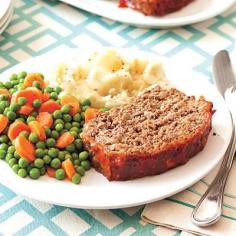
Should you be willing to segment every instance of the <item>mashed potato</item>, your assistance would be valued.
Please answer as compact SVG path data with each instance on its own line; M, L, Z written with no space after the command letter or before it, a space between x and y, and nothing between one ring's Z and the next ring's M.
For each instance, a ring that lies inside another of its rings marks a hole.
M56 76L57 83L61 86L66 93L69 93L75 96L80 100L88 98L92 101L92 106L98 108L105 107L109 108L127 103L131 97L136 96L145 89L155 84L158 84L166 87L167 83L163 69L160 62L141 58L129 58L122 55L114 49L104 49L101 51L95 52L86 58L78 58L69 63L60 64L57 69Z

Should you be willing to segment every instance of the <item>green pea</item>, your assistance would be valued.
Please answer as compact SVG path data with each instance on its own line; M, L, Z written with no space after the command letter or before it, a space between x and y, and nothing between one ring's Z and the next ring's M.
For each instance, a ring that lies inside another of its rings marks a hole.
M43 160L45 163L46 164L50 164L51 160L51 157L49 155L45 155L43 158Z
M91 101L87 98L85 99L81 102L82 107L83 106L91 106Z
M87 160L81 161L81 164L80 164L85 170L89 170L90 168L90 162Z
M45 133L47 138L51 136L51 129L47 127L46 129L45 127Z
M59 132L63 130L64 126L63 128L63 124L59 124L61 123L55 125L55 130Z
M9 166L11 167L16 164L17 164L17 159L15 158L11 158L8 162Z
M7 114L7 116L10 121L14 121L16 118L16 113L12 111L8 111Z
M22 158L21 157L15 150L14 155L14 157L18 159Z
M4 83L5 88L9 89L13 87L12 83L9 81L8 81Z
M48 153L48 149L44 149L44 155L47 155Z
M76 122L80 122L82 119L81 115L79 113L73 116L73 120Z
M72 126L72 124L68 122L66 122L64 126L64 127L66 130L70 130Z
M20 158L18 162L18 163L21 168L25 168L29 165L29 161L28 160L24 158Z
M45 142L41 141L40 141L36 143L36 148L38 148L45 149L46 147L46 146Z
M29 137L29 141L33 143L37 143L39 140L39 138L37 134L35 133L30 133Z
M61 180L65 179L65 171L62 169L57 169L55 175L56 179Z
M14 154L15 150L15 148L12 144L12 146L9 146L7 152L11 154Z
M3 144L0 144L0 150L4 150L7 151L8 147L9 146L5 143L1 143Z
M48 155L53 158L57 157L59 152L59 150L55 148L50 148L48 152Z
M35 154L37 158L43 158L44 156L44 150L40 148L38 148L37 150L36 148Z
M45 175L46 171L46 169L47 168L44 167L40 168L40 174L41 176Z
M75 166L79 166L80 164L80 160L74 160L73 163Z
M70 131L71 135L75 136L73 137L76 138L77 138L78 134L78 133L74 131Z
M34 179L38 179L40 176L40 170L37 168L32 168L29 172L29 174L30 178Z
M76 174L72 177L72 182L75 184L79 184L81 181L81 177L78 173Z
M9 141L9 139L7 135L1 135L0 138L0 142L3 143L8 143Z
M5 159L5 158L7 154L8 153L4 150L0 149L0 159Z
M70 110L70 105L63 105L61 108L62 115L63 114L68 114Z
M88 106L83 106L82 109L83 113L84 112L90 107Z
M64 122L71 122L72 118L69 114L64 114L63 117Z
M31 121L35 121L35 117L33 116L29 116L26 121L28 122L26 123L30 123Z
M0 109L3 110L6 108L5 103L5 101L0 101Z
M34 160L34 163L35 167L40 168L42 168L44 165L44 161L42 159L38 158Z
M41 89L40 83L38 81L34 81L32 85L32 86L36 88Z
M74 132L73 131L77 133L79 132L79 128L77 127L72 127L70 130L70 132Z
M68 159L72 159L72 158L71 154L67 153L65 155L65 160Z
M105 108L101 108L100 110L101 112L105 112L109 111L109 108L103 107Z
M20 134L21 135L28 139L30 134L28 131L21 131Z
M9 162L10 159L14 158L14 155L7 153L5 158L6 162Z
M81 112L81 117L84 121L85 117L84 112Z
M6 116L7 116L7 113L10 112L10 108L8 107L7 106L4 110L3 114Z
M26 169L21 168L17 171L19 172L17 173L20 177L25 178L27 176L27 172Z
M81 166L77 166L76 168L76 172L80 174L82 176L84 176L85 172L85 169Z
M59 133L56 131L54 129L51 133L51 138L57 139L59 137Z
M82 161L87 160L89 157L89 153L86 151L82 151L84 152L80 152L79 155L79 160Z
M10 80L13 81L18 79L18 78L17 74L13 74L10 76Z
M62 88L58 86L55 88L56 93L58 93L58 94L62 92Z
M82 140L81 139L77 139L73 141L75 142L74 143L77 149L80 150L82 149L83 145Z
M75 151L75 146L72 142L72 144L68 145L66 148L67 151L71 153Z
M78 122L72 122L72 127L75 127L80 128L80 123Z
M46 87L45 90L46 93L51 93L55 90L54 89L50 87Z
M41 101L38 99L37 99L33 101L33 107L37 108L41 106Z
M50 164L52 168L53 167L55 169L57 169L61 167L61 162L59 158L54 158L51 162Z
M54 125L60 124L64 125L64 121L61 119L57 119L54 121Z
M16 119L18 121L25 122L25 119L21 117Z
M50 93L50 98L54 100L57 100L58 96L59 95L55 92L51 92L53 93Z
M64 151L59 151L58 156L58 158L62 161L66 160L65 159L65 155Z
M12 167L12 170L15 171L13 172L17 174L20 168L18 164L14 164Z
M8 100L8 96L2 94L1 96L0 94L0 101L3 102L7 101ZM4 104L5 106L5 103Z
M20 109L20 105L17 103L12 103L10 106L10 110L14 112L18 111Z
M79 157L78 153L74 152L73 154L72 152L72 157L74 160L78 160L79 158Z
M17 77L20 78L25 78L27 76L27 72L25 71L23 71L19 73Z
M17 101L20 106L24 105L25 103L26 105L27 99L24 97L19 97Z
M46 143L47 147L52 148L50 147L54 147L56 143L55 139L51 138L48 138L46 141Z

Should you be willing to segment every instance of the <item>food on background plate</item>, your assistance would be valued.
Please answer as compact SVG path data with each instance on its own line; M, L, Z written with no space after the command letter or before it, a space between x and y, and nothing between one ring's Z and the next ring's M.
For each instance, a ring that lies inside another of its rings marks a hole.
M188 5L190 3L194 1L195 0L120 0L119 3L119 7L130 7L143 13L146 15L163 16L170 13L177 11Z
M33 179L37 179L46 174L51 177L61 180L67 178L75 184L79 184L86 170L90 170L90 155L84 148L80 136L84 122L84 112L90 107L90 100L84 99L81 104L74 96L66 94L61 95L62 89L59 87L49 87L42 74L38 73L27 74L25 71L20 73L12 75L9 81L0 83L0 159L5 160L16 174L23 178L27 176Z
M109 108L119 106L127 103L132 97L136 96L145 89L154 84L158 84L164 87L167 86L168 82L165 77L164 71L159 60L136 57L129 58L127 55L125 56L116 50L108 48L97 51L87 56L79 56L70 62L63 63L59 65L52 81L56 81L61 86L65 92L75 96L80 100L86 98L90 99L92 107L99 108L105 107Z
M120 107L114 108L107 112L98 115L85 124L84 130L82 134L82 138L87 148L93 154L92 161L94 167L110 180L128 180L153 175L159 174L177 166L185 163L204 148L211 129L212 115L212 103L207 101L202 97L196 98L193 96L188 96L174 88L166 89L157 86L150 89L137 97L133 98L128 104Z

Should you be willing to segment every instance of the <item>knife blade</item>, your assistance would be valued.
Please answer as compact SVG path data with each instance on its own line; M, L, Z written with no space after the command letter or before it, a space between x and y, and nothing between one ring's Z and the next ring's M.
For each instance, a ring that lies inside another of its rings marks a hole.
M214 78L217 88L222 95L224 96L227 89L233 86L236 86L236 81L234 73L232 69L232 66L230 58L228 52L225 50L221 50L215 55L213 63L213 70Z

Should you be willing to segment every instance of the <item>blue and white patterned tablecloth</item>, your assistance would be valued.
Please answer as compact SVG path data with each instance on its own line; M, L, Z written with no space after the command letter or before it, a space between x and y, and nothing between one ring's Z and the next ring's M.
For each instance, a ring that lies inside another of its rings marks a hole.
M150 51L176 59L183 60L183 64L199 72L207 79L211 80L211 58L217 50L224 48L233 51L236 35L236 6L227 12L203 23L170 30L142 29L111 21L68 6L55 1L27 0L15 0L16 7L14 17L8 28L0 37L0 73L18 63L31 57L42 54L56 48L96 45L130 47L134 47ZM0 235L72 235L166 235L170 236L187 235L187 233L165 229L161 227L146 224L139 219L143 207L136 207L127 209L109 210L100 211L96 210L86 210L67 208L38 202L18 196L5 186L0 183Z

